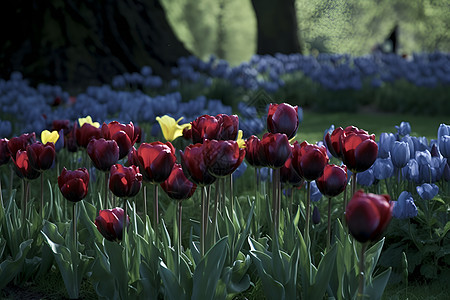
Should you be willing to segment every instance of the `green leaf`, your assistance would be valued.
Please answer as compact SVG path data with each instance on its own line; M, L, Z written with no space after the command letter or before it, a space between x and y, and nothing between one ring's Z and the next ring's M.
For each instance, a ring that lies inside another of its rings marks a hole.
M227 249L227 237L224 237L215 244L205 255L196 266L193 277L193 286L192 299L200 299L204 300L213 299L218 282L221 274L226 257Z
M377 276L372 280L372 284L365 287L365 296L370 296L367 298L376 300L381 298L383 294L388 281L391 273L391 268L389 268Z
M265 297L270 300L284 300L286 299L285 295L285 291L283 285L272 277L272 270L264 267L271 267L270 260L271 262L271 257L267 254L263 252L256 250L251 250L250 253L252 256L252 260L257 268L258 274L262 282L262 285Z
M14 258L9 258L3 261L0 265L0 290L4 288L15 276L21 272L27 254L31 247L33 240L30 239L25 241L20 244L18 253L16 254Z
M179 284L177 276L169 269L167 267L161 259L159 266L159 268L164 287L165 292L165 296L169 299L174 300L182 300L187 299L187 295L183 289Z
M319 264L316 275L314 279L314 284L310 287L309 292L307 299L322 299L325 293L329 283L331 275L335 266L335 260L337 251L335 243L330 250L323 256Z

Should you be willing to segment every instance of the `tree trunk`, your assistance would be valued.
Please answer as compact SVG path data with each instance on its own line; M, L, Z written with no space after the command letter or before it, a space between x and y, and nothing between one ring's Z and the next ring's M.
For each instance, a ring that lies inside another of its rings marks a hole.
M0 6L0 26L2 26L2 42L0 46L0 76L7 79L12 71L19 71L33 83L42 82L61 85L66 88L79 88L83 86L110 83L113 76L127 72L139 71L141 67L147 65L151 66L155 74L165 77L170 77L170 68L175 65L178 57L190 55L182 43L178 40L168 22L159 0L107 0L85 1L70 0L64 1L56 0L36 1L4 1Z
M301 49L298 34L298 28L295 4L295 0L252 0L252 4L254 9L257 21L257 53L274 55L276 53L283 53L287 54L292 53L300 53Z

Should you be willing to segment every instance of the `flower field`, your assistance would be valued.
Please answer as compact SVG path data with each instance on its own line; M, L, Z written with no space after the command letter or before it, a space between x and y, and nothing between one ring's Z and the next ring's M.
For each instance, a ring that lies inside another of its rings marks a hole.
M65 288L54 296L41 291L30 297L56 299L381 299L388 285L432 284L450 276L450 164L450 132L448 95L450 79L450 56L444 52L403 57L386 54L353 57L346 55L303 56L299 55L255 56L250 61L235 67L213 57L205 62L192 57L181 59L170 81L156 76L148 66L138 72L119 75L109 84L88 87L84 92L74 95L57 86L42 84L32 87L18 71L0 82L0 297L10 299L29 297L15 293L52 276ZM402 121L391 131L376 135L362 128L323 123L323 135L316 142L302 139L302 124L310 112L345 110L355 112L368 107L377 111L416 112L434 114L441 120L432 139L414 135L410 123ZM423 96L433 97L433 103L424 101Z

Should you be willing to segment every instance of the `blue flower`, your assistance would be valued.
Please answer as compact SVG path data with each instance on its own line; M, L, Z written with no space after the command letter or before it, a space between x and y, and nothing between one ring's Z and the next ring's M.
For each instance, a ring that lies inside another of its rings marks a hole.
M411 127L409 123L410 122L402 122L401 121L400 126L395 126L396 130L397 129L400 136L405 136L410 134L411 132Z
M416 190L420 197L424 200L430 200L434 198L438 193L439 192L439 188L438 186L434 184L425 183L421 185L416 187Z
M374 183L375 179L373 172L373 167L372 167L367 170L366 171L357 173L356 177L357 179L357 183L363 186L369 187L370 186Z
M12 126L11 122L6 120L7 121L1 121L0 119L0 138L3 138L10 137L12 132Z
M395 135L391 133L387 133L383 132L382 134L381 132L380 139L378 144L379 146L378 153L378 157L381 158L388 158L394 142L396 140Z
M310 186L310 200L313 202L317 202L322 199L322 195L319 190L317 186L315 181L311 181Z
M419 182L419 176L420 178L419 170L419 166L418 162L414 159L410 159L410 160L407 164L402 170L402 175L406 180L415 182Z
M441 155L448 159L450 158L450 135L444 135L440 138L439 143L439 148Z
M417 216L418 211L413 199L412 195L408 192L407 191L403 191L400 195L397 201L393 201L394 204L392 214L395 218L401 219L412 218L416 216Z
M320 213L318 207L316 206L314 206L312 214L312 221L314 225L316 225L320 223L321 219Z
M410 151L408 143L404 142L395 141L391 150L391 159L394 166L398 168L402 168L406 166L406 165L410 159Z
M243 161L235 171L233 172L232 177L234 179L241 177L245 172L247 168L247 164Z
M410 158L415 158L415 148L414 143L411 137L409 136L403 136L405 137L401 138L401 141L404 142L408 143L410 150Z
M392 176L394 171L394 167L390 158L384 158L386 159L381 158L377 158L374 163L373 166L373 174L376 179L381 180L386 179Z

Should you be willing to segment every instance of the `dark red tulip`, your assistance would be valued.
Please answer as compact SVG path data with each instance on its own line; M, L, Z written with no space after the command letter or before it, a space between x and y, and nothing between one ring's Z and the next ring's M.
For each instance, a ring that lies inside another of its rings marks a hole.
M219 132L216 139L219 140L236 140L238 134L239 124L239 119L237 115L232 115L220 114L216 116L216 118L219 124Z
M74 202L82 201L81 200L86 197L88 191L89 181L89 174L86 168L80 168L76 170L68 170L64 167L61 174L58 178L58 185L63 196L68 200Z
M274 133L283 133L287 135L289 139L293 138L296 134L298 127L299 123L298 114L298 107L294 105L294 107L289 104L285 103L279 104L270 104L268 113L267 118L267 127L269 132Z
M335 129L331 134L327 133L325 137L325 142L328 149L333 156L342 160L342 146L341 142L343 138L351 133L359 134L368 135L368 132L366 131L353 126L348 126L344 129L341 127Z
M38 171L42 171L50 169L55 159L56 154L55 149L55 145L49 141L45 145L40 142L36 142L27 146L26 150L28 157L30 163L33 168Z
M15 170L17 174L20 178L25 178L30 180L38 178L40 174L37 170L33 169L30 163L27 153L27 151L18 150L13 161L15 166Z
M341 138L342 161L353 173L362 172L370 168L375 161L377 157L378 153L378 146L375 140L375 135L370 135L363 133L357 133L351 132L347 134L345 132Z
M125 167L120 164L116 164L110 167L110 171L109 188L115 196L122 198L127 198L134 197L139 191L141 187L142 183L142 175L139 171L139 168L133 165L130 167Z
M0 139L0 166L9 162L11 156L8 147L8 139L4 138L2 139Z
M263 148L263 157L261 157L262 161L262 165L266 167L277 168L281 168L285 163L288 158L292 153L291 146L287 137L285 134L277 133L265 133L259 145Z
M184 139L189 140L193 139L192 138L192 129L187 127L186 126L183 130L182 134Z
M25 133L17 137L15 137L11 138L8 142L8 148L10 153L13 158L15 157L18 150L26 151L26 147L31 144L35 142L36 142L36 137L34 132L30 134L29 133Z
M135 143L140 143L143 138L142 135L142 130L140 126L136 125L134 125L134 137Z
M169 142L164 143L157 141L159 142L146 143L142 143L139 147L137 151L137 155L139 164L140 171L143 175L144 180L154 183L160 184L168 178L172 170L174 164L176 160L175 151L173 145Z
M104 172L109 171L112 165L116 164L119 159L119 148L115 140L106 140L101 138L99 139L91 139L87 146L87 152L92 161L94 166L99 170Z
M50 131L55 131L60 132L62 129L65 135L69 133L71 129L70 126L70 121L66 119L64 120L54 120L52 123L52 127Z
M133 146L128 154L127 161L126 165L129 166L133 165L138 166L139 166L139 161L137 153L137 149Z
M283 183L289 184L293 186L300 186L303 182L303 178L297 173L293 167L292 160L292 156L291 154L282 167L281 166L280 173L280 181Z
M263 162L265 156L264 151L264 150L261 146L261 142L259 138L254 135L252 135L247 139L245 143L246 147L246 153L245 157L248 163L254 167L258 167L262 166L262 160Z
M317 186L321 193L327 197L334 197L338 195L344 191L347 185L347 168L345 165L341 167L342 166L332 165L326 165L323 174L316 181Z
M124 209L117 207L113 209L107 209L99 211L99 216L96 217L95 222L96 227L106 240L111 241L121 241L123 236L124 220ZM130 227L129 226L129 216L126 216L127 220L126 221L126 228Z
M129 152L131 148L135 143L137 139L135 135L135 128L132 122L128 124L122 124L116 121L113 121L108 124L104 123L101 128L102 134L104 139L111 140L115 140L119 147L119 159L124 158Z
M347 205L345 215L349 231L356 240L362 243L369 241L374 241L380 238L390 222L392 215L392 206L390 203L390 195L380 195L368 193L364 193L362 190L358 190Z
M77 144L81 147L86 148L91 139L100 139L102 135L101 130L100 128L97 128L92 125L88 123L84 123L82 127L75 130Z
M217 178L209 173L206 163L205 154L206 156L205 145L198 143L186 147L184 152L180 151L182 169L186 177L191 181L200 186L204 186L212 184Z
M299 145L297 141L294 144L293 156L292 160L293 166L297 173L303 178L308 181L313 181L320 177L323 173L325 167L328 163L328 157L326 149L324 146L319 146L314 144L310 144L305 141Z
M245 149L240 149L238 143L233 140L209 140L205 139L204 142L205 156L204 156L206 165L210 174L216 177L224 177L229 175L233 173L239 166L242 162L245 156Z
M175 163L173 167L172 171L170 175L161 185L162 188L167 194L171 199L178 200L182 200L190 198L196 190L196 184L187 179L183 171L181 164Z
M217 139L219 134L220 126L219 121L213 116L207 115L203 115L191 122L192 128L191 126L192 137L193 143L202 143L204 139Z

